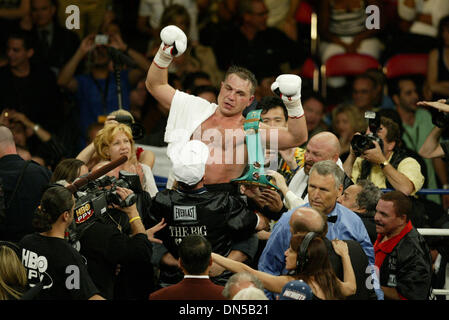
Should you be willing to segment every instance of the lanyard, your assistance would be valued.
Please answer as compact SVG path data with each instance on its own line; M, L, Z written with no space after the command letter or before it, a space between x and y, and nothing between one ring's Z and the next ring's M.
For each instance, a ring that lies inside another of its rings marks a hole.
M91 75L90 75L94 82L101 95L102 99L103 109L104 110L103 114L106 115L107 111L107 101L109 86L110 76L109 78L109 74L107 78L104 90L104 92L100 84L97 79L94 78L91 73Z

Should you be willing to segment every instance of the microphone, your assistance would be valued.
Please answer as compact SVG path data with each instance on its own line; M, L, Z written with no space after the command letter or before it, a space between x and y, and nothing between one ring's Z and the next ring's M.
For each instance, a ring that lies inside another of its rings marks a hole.
M92 172L86 176L81 178L77 180L71 184L66 186L66 188L70 190L73 194L86 184L89 182L94 180L100 177L124 163L128 160L127 156L124 155L119 158L111 162Z

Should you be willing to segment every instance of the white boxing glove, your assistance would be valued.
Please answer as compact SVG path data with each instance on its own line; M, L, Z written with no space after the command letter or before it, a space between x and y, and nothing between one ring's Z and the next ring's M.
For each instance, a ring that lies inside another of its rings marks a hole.
M167 68L170 64L174 57L180 56L185 52L187 45L187 38L184 32L178 27L173 25L170 25L165 27L161 30L160 37L162 41L161 45L158 51L153 60L156 65L161 68Z
M287 108L288 116L294 118L298 118L303 116L304 112L301 101L301 85L302 81L300 77L296 75L292 74L285 74L277 77L275 81L271 86L271 90L282 99Z

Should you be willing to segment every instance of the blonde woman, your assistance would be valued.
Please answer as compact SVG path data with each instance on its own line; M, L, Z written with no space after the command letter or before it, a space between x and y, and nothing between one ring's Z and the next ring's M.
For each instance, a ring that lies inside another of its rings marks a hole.
M352 105L342 105L335 108L332 112L332 123L333 131L339 138L341 148L340 155L341 160L344 161L349 153L350 147L350 143L353 136L357 132L365 133L367 126L367 124L363 116L356 106Z
M20 299L22 295L25 290L27 284L27 280L26 271L15 251L9 246L14 244L0 243L0 300L16 300Z
M91 170L95 170L106 164L119 158L124 155L129 159L125 162L108 173L118 178L120 169L139 175L143 189L149 193L153 198L158 191L158 190L150 167L138 161L136 154L136 147L133 138L131 128L127 125L114 121L114 123L106 123L103 129L98 132L94 140L93 144L96 153L100 159L100 162L95 165Z

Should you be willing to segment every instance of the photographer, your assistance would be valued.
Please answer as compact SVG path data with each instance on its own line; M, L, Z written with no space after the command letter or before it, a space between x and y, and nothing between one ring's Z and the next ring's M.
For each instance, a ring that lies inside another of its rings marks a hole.
M81 142L85 144L88 126L100 120L112 111L116 110L119 106L118 101L116 78L110 67L111 62L117 65L117 61L111 57L116 56L126 57L125 54L130 56L126 60L134 60L136 67L120 71L120 80L122 92L123 105L125 109L129 109L130 104L129 99L130 88L133 87L149 68L149 61L141 54L124 43L119 33L111 33L108 35L99 35L91 34L83 39L78 49L73 56L61 70L57 80L59 85L66 88L72 92L76 92L80 114L80 127L83 137ZM86 56L88 56L89 70L87 74L75 75L77 67Z
M101 294L108 299L118 298L127 299L146 299L153 288L153 268L151 264L152 249L150 241L161 242L152 235L163 227L163 222L146 231L143 226L135 204L128 207L122 208L115 205L107 208L105 202L99 201L98 196L100 189L97 185L99 179L93 181L94 187L80 188L85 194L77 194L75 209L76 224L72 225L70 231L70 239L73 244L80 240L80 251L88 260L88 270ZM59 180L64 180L71 183L82 174L81 166L85 167L82 161L75 159L66 159L59 163L52 177L52 181L58 180L58 183L63 183ZM117 187L117 194L122 201L132 196L132 191L128 189ZM86 206L94 212L92 216L82 221L82 214L86 212ZM115 297L114 288L118 288Z
M151 241L160 243L161 241L153 238L154 233L164 227L163 221L152 228L146 231L141 220L135 204L128 207L120 207L108 208L106 213L97 217L85 226L77 227L80 232L80 253L87 258L89 272L102 295L108 299L146 299L153 290L153 267L151 263L152 251ZM129 189L117 187L117 193L123 201L133 192Z
M413 158L408 155L401 145L401 138L398 124L386 117L381 117L380 121L380 125L373 134L379 138L372 140L375 148L364 149L359 157L356 156L351 142L350 153L343 165L345 173L355 182L360 179L366 179L371 181L379 188L392 188L402 192L407 195L413 195L422 188L424 181L424 177L421 172L421 168L418 162ZM382 149L378 141L383 144ZM367 134L371 133L369 128Z
M419 106L424 107L428 107L433 108L432 116L432 120L435 126L427 137L419 152L420 155L425 158L429 158L448 157L449 153L449 141L444 141L440 142L440 138L444 131L446 127L447 114L449 113L449 106L447 103L448 101L444 99L440 99L440 100L432 102L428 101L421 101L416 104ZM444 186L445 189L449 188L449 185ZM437 118L442 118L439 122Z

